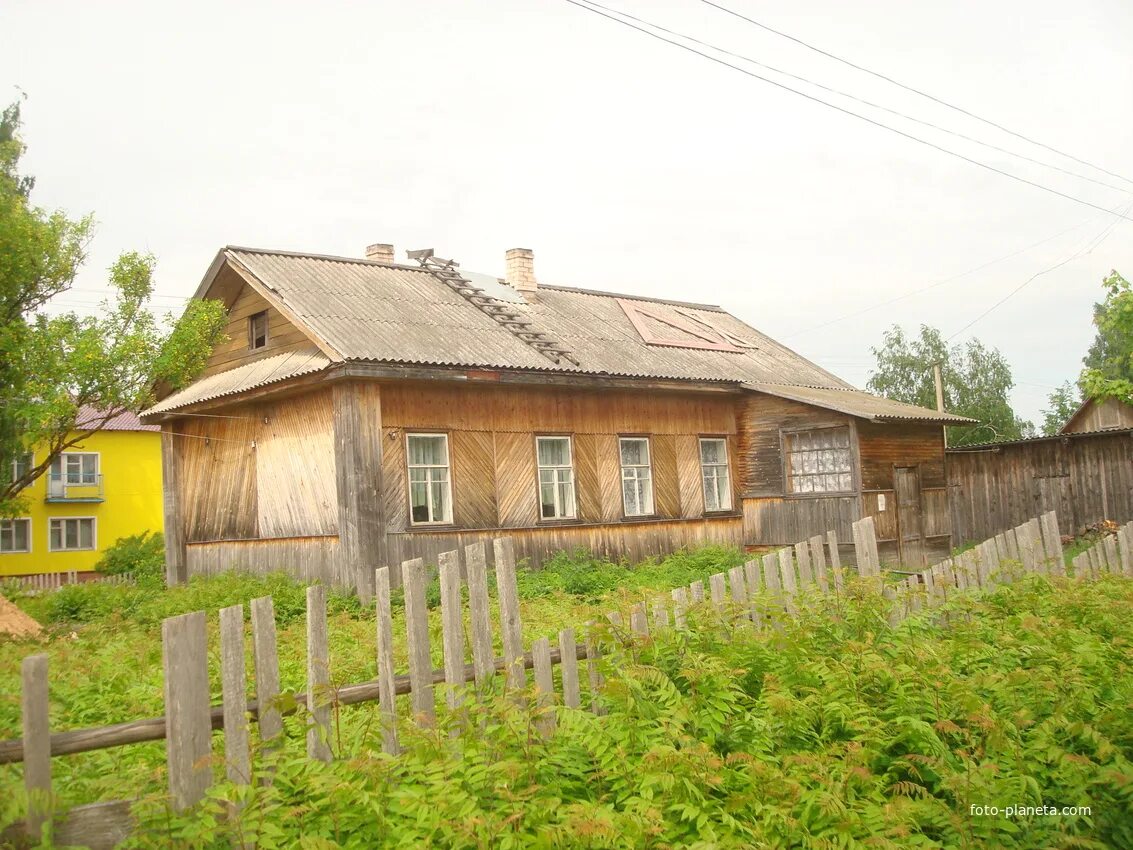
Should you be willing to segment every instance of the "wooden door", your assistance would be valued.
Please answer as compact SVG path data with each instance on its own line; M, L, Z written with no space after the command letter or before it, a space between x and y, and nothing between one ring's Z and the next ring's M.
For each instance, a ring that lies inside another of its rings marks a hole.
M895 467L894 474L898 546L898 553L901 566L919 569L927 566L925 541L924 536L919 467Z

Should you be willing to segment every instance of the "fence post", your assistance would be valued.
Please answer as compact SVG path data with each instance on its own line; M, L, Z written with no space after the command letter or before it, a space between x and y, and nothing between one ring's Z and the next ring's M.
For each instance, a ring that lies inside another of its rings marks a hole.
M512 538L497 538L493 542L501 625L501 635L506 667L507 686L512 689L519 690L525 688L526 680L522 634L517 589L515 558Z
M273 601L271 597L260 597L252 600L250 604L251 613L258 723L260 740L265 743L282 734L283 730L281 714L277 702L280 689L280 677L278 664L277 643Z
M794 613L795 609L796 584L792 554L792 550L788 547L782 547L777 554L778 564L781 586L784 592L784 604L788 612Z
M465 547L465 563L468 583L473 663L476 686L483 687L494 675L494 654L492 636L490 603L487 583L486 552L484 543L478 542Z
M390 572L388 566L375 569L376 645L377 674L379 689L379 705L383 734L383 752L396 755L399 751L396 723L396 696L394 680L395 672L393 647Z
M838 539L835 529L827 532L827 544L830 567L833 574L834 587L837 592L841 592L843 588L843 578Z
M331 703L326 601L326 588L322 585L307 586L306 599L307 607L307 707L312 717L307 728L307 757L329 763L332 757L329 745L330 735Z
M756 626L761 626L761 616L758 608L757 601L761 586L760 566L758 560L752 559L745 562L743 566L746 581L751 619Z
M1103 539L1103 548L1109 571L1115 574L1121 574L1121 566L1117 546L1116 536L1107 534Z
M1058 575L1065 576L1066 572L1064 551L1062 547L1060 530L1056 511L1048 511L1042 518L1045 538L1048 542L1048 552L1052 560L1053 569Z
M731 594L733 601L737 607L747 605L748 601L748 593L742 567L734 567L729 569L728 577ZM750 620L751 618L750 612L743 612L739 615Z
M581 702L577 655L577 645L573 628L565 628L559 632L560 663L563 689L563 701L566 708L579 709Z
M655 629L660 630L668 629L670 624L669 611L662 599L656 599L653 604L653 617Z
M538 710L536 725L542 735L549 736L555 730L555 717L552 709L553 705L554 685L549 640L545 637L541 637L532 644L532 653L536 694L536 703Z
M446 701L450 709L456 709L461 703L461 691L464 685L464 658L465 652L463 626L461 585L459 554L455 551L440 553L438 557L441 607L443 662L446 687Z
M709 576L709 584L711 596L711 601L714 608L718 609L722 609L725 603L726 595L726 581L724 573L718 573Z
M222 608L219 613L220 627L222 695L226 775L229 781L235 784L249 784L251 777L247 707L247 692L245 662L243 604Z
M173 811L181 812L193 806L203 797L211 783L211 725L207 654L207 626L205 613L200 611L165 619L162 624L166 742L169 789Z
M813 535L809 540L811 564L815 579L820 589L824 594L829 591L827 568L822 535Z
M421 725L431 725L435 717L435 705L430 654L428 612L426 601L426 588L427 578L424 562L420 557L402 562L402 572L409 661L409 670L414 714Z
M688 594L687 589L683 586L672 590L671 594L674 604L673 609L675 628L682 629L686 627L686 613L688 605Z
M813 583L813 574L811 566L809 543L805 541L794 544L795 559L797 563L799 582L799 588L805 590L809 585Z
M42 825L51 814L52 800L48 675L49 662L47 654L37 654L24 658L21 665L23 758L24 783L29 799L27 819L28 836L37 844L40 840Z
M599 668L600 650L595 632L596 623L592 620L587 622L586 648L587 666L591 700L591 710L596 715L601 715L603 711L599 701L599 694L602 683L602 678Z
M702 580L695 580L690 583L689 588L692 604L704 603L704 584Z
M1126 577L1133 577L1133 523L1129 523L1122 527L1118 534L1118 539L1122 572Z
M648 636L649 632L645 605L644 601L633 605L630 611L630 627L632 632L635 636L642 637Z

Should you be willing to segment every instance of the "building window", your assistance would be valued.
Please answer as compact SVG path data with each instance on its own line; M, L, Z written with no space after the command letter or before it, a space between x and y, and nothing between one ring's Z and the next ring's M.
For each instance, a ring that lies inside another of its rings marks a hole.
M15 456L11 462L11 481L14 482L20 479L30 469L34 466L33 452L24 452Z
M853 468L849 434L849 429L845 427L833 427L786 434L788 492L799 494L849 492L853 490Z
M18 519L0 520L0 553L26 553L31 551L30 543L31 539L30 527L31 521L27 517Z
M542 519L564 519L575 518L576 512L571 440L568 436L536 437L540 501L540 515Z
M254 350L262 348L267 345L268 330L268 314L266 310L254 314L249 317L248 324L249 348Z
M53 461L51 467L51 477L54 482L64 483L68 485L93 485L97 483L99 455L95 453L64 453Z
M452 522L451 488L448 449L448 437L444 434L408 434L407 439L411 520L413 524L443 524Z
M644 437L624 437L619 439L624 512L626 516L651 516L654 512L649 438Z
M96 548L95 518L61 518L50 520L49 537L49 551L69 551L92 550Z
M705 507L706 512L731 510L732 506L732 496L730 482L726 440L722 438L701 438L699 444Z

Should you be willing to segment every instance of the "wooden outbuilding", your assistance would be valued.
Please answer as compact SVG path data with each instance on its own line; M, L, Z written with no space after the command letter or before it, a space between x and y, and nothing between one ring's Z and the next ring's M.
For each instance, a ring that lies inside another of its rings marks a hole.
M1104 399L1086 399L1058 432L1061 435L1096 432L1109 430L1133 428L1133 405L1125 401L1113 397Z
M533 564L558 550L582 548L631 561L707 542L752 547L788 544L833 528L848 545L851 521L874 515L884 558L919 564L951 543L941 426L970 420L864 394L716 306L538 284L530 250L510 250L505 279L470 273L425 251L410 254L417 264L395 264L391 247L378 244L362 259L228 247L219 252L194 297L221 299L229 311L228 336L196 383L162 398L145 416L162 425L167 549L171 578L228 569L281 570L367 591L374 567L424 557L507 532Z

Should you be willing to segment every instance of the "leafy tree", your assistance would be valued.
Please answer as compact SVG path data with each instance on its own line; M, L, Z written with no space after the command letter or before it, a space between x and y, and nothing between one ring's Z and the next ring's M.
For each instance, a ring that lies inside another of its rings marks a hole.
M83 264L93 228L92 216L72 220L63 212L42 210L30 202L34 179L18 172L24 145L20 138L20 111L18 102L0 113L0 516L9 516L21 509L20 492L45 472L55 458L124 411L139 411L152 402L156 385L181 388L201 371L213 347L223 337L224 309L220 302L192 302L179 320L167 315L161 322L146 307L153 290L154 257L132 252L122 254L110 269L109 282L114 294L97 317L81 317L72 313L49 317L40 310L50 299L68 289ZM34 466L12 462L34 445ZM80 412L86 405L101 412L94 421L80 420Z
M1103 287L1108 291L1105 300L1094 307L1094 323L1097 328L1097 336L1083 362L1085 366L1080 382L1088 397L1100 399L1112 397L1128 402L1133 402L1133 290L1127 280L1115 270L1103 280Z
M1079 389L1068 380L1048 395L1048 407L1043 412L1044 419L1041 428L1042 434L1049 436L1057 434L1078 409L1082 402L1082 395Z
M946 410L978 420L980 424L973 426L949 426L948 439L950 446L1015 439L1033 434L1033 425L1015 415L1007 396L1014 383L1010 367L998 349L989 349L976 339L949 348L938 329L922 324L919 338L910 338L900 326L895 325L884 333L881 345L871 349L878 363L866 387L871 391L892 399L935 409L936 403L932 364L941 363L945 406Z

